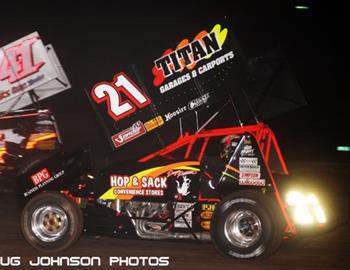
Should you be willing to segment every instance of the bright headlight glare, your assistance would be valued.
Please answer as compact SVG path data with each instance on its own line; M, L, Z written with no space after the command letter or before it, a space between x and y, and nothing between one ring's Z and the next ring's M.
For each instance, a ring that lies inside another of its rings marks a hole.
M319 205L319 203L317 198L314 194L310 194L307 196L307 200L310 204L315 205Z
M287 194L287 198L286 200L288 205L290 206L305 205L306 203L306 201L304 195L302 193L294 191L292 191Z
M312 216L309 212L307 208L300 207L296 207L294 211L294 218L297 223L302 224L310 224L314 222L314 220Z
M316 205L318 206L314 206L314 213L319 224L320 223L326 223L327 220L326 219L325 214L322 208L320 207L322 206Z
M315 222L320 223L325 223L326 219L325 214L316 196L313 194L304 195L302 192L292 191L287 194L286 198L286 202L289 207L294 208L293 213L294 218L296 223L303 224L310 224Z

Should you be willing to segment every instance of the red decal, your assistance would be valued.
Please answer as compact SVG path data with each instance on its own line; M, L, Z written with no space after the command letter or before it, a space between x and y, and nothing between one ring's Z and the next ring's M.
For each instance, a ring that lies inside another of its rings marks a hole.
M240 172L240 178L253 179L260 179L261 174L256 172Z
M129 128L124 130L121 132L117 134L116 134L111 138L114 145L117 148L141 136L146 133L146 130L144 126L141 121L138 121Z
M49 172L49 171L45 168L31 176L31 179L34 185L36 186L41 183L49 179L51 176Z
M121 72L115 75L112 83L107 82L103 82L96 84L93 88L91 93L92 97L97 104L107 102L108 114L116 121L117 121L131 114L136 111L135 105L140 109L150 104L152 102L133 81L125 74ZM128 98L126 100L122 101L121 93L125 94Z
M33 50L32 45L39 39L35 38L30 38L32 39L25 40L20 44L9 48L5 50L3 59L0 65L0 80L2 81L7 79L9 83L13 83L31 75L32 74L38 72L40 68L44 65L44 62L34 64L33 54Z

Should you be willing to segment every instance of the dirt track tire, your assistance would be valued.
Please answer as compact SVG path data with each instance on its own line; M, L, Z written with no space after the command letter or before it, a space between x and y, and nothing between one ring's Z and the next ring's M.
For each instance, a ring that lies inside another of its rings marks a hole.
M211 225L211 236L214 247L223 255L235 259L260 259L268 257L274 253L280 245L282 238L284 225L277 204L271 198L256 191L240 191L229 195L218 205L214 213Z
M78 239L81 234L83 226L83 220L82 213L80 209L73 200L61 194L53 192L44 192L32 198L25 206L22 212L21 223L22 234L28 243L39 251L48 252L58 252L66 249L73 245Z

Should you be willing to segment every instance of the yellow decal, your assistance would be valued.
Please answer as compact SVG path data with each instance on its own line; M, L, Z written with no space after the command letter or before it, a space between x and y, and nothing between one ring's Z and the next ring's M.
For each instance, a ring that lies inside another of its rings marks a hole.
M210 230L210 227L211 221L202 221L200 224L203 229L206 230Z
M205 211L214 211L216 206L215 204L203 204L202 206L202 210Z
M212 218L213 214L213 212L211 211L202 211L200 215L201 219L206 220L210 220Z
M197 161L186 161L184 162L179 162L163 166L156 167L152 168L142 171L136 173L130 176L131 177L127 176L129 180L135 178L140 179L143 177L150 177L155 178L160 176L166 173L171 170L186 170L195 171L193 170L199 171L199 169L191 166L197 166L201 163ZM117 199L122 200L130 200L136 195L124 195L117 194L117 190L120 188L112 187L102 195L99 199L106 200L113 200ZM129 188L135 190L142 190L142 185L132 186L132 181L129 181L125 188Z
M146 128L147 132L148 132L154 129L163 125L164 124L164 120L163 120L162 116L158 116L144 123L144 127Z
M220 24L216 24L210 32L210 33L215 32L215 34L217 38L218 42L220 45L220 47L222 47L227 37L228 31L228 29L227 28L221 29L221 25ZM204 58L209 59L212 55L211 53Z

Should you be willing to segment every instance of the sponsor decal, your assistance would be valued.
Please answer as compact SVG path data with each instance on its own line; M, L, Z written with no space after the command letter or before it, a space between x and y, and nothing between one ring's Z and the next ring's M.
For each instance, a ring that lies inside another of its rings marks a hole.
M5 49L3 53L1 58L0 69L0 80L2 81L6 80L11 84L18 81L23 79L39 71L44 64L44 62L42 61L35 62L33 58L33 44L39 40L39 37L33 37L25 40L20 43Z
M261 165L240 165L239 170L242 172L254 172L259 173L261 171L260 166Z
M205 230L209 230L210 228L211 221L214 211L216 207L216 205L214 204L202 204L202 212L200 213L201 223L200 221L200 226Z
M239 185L248 186L265 186L266 182L264 179L239 179Z
M50 60L46 49L42 42L38 33L34 32L0 49L0 103L4 103L13 98L40 86L47 83L58 76L54 67Z
M210 220L212 218L213 214L213 212L211 211L202 211L200 215L201 219L208 220Z
M239 166L240 170L239 175L239 185L246 186L265 186L266 182L265 179L260 179L261 175L261 168L259 164L258 166L258 158L256 157L252 158L246 157L240 157L239 160ZM250 147L252 146L250 145L246 145L244 154L250 155L250 154L254 152L254 149ZM243 149L241 153L242 153L244 149Z
M258 165L258 158L254 157L256 158L244 157L240 157L239 159L239 163L240 167L242 165Z
M202 211L214 211L216 207L216 205L214 204L202 204Z
M197 171L187 170L189 171L179 170L170 170L169 172L168 170L167 177L169 177L174 176L178 178L181 177L183 177L189 175L193 175L197 174Z
M211 221L207 220L203 220L205 221L201 221L200 226L205 230L210 230L210 227Z
M134 187L131 189L137 189L135 183L133 186L133 179L138 179L139 182L144 176L146 179L150 179L150 176L153 180L156 178L168 177L166 176L169 171L175 171L179 170L188 171L200 171L197 167L200 163L197 161L184 161L182 162L178 162L170 164L163 166L154 167L141 171L137 172L132 175L127 177L124 181L124 186L127 185L127 188ZM99 197L99 199L104 200L113 200L117 199L124 200L130 200L135 196L132 194L125 195L121 194L116 194L115 189L124 189L119 187L111 186L106 192ZM156 188L152 185L152 190L164 190L162 189ZM110 176L117 176L126 177L122 175L116 174ZM138 184L138 189L142 189L141 184ZM115 179L111 184L115 185Z
M167 122L171 120L172 118L177 116L187 111L187 107L185 106L181 107L177 107L179 108L175 111L174 112L170 112L164 115L165 117L165 121Z
M111 138L115 148L118 148L123 145L145 134L146 132L146 130L144 126L141 121L138 121L131 126L131 127L124 130L119 133L112 136Z
M184 181L180 184L181 183L177 180L176 179L177 189L178 194L182 196L186 196L190 194L189 188L190 188L191 179L190 179L186 176L182 176L183 180Z
M228 61L234 58L234 53L231 51L219 57L214 60L210 61L210 62L199 67L198 68L197 70L193 70L191 73L192 77L194 78L211 70Z
M179 86L188 81L192 79L191 74L188 73L170 82L163 85L158 89L160 89L160 93L162 94L178 86Z
M140 178L136 176L131 177L122 175L110 175L110 186L114 188L114 195L124 195L143 196L160 197L164 195L164 191L167 187L167 177L163 176L159 177L144 176Z
M200 97L189 102L187 107L188 107L189 110L193 110L207 103L209 98L209 93L207 93L205 94Z
M246 156L254 156L254 152L255 150L252 145L245 145L241 151L240 155L243 157Z
M161 126L164 124L164 120L163 120L162 116L158 116L144 123L144 126L147 132L148 132Z
M260 173L252 172L240 172L240 178L247 179L259 179L261 175Z
M175 49L166 49L160 58L155 60L152 72L154 76L153 85L160 88L160 93L164 93L198 76L198 74L202 74L231 59L235 56L232 51L209 62L195 69L201 61L210 59L214 55L220 51L226 40L228 32L227 28L222 28L220 24L216 24L209 33L205 30L201 31L195 36L191 42L187 39L183 39L176 47ZM163 83L167 79L177 74L180 76L167 83Z
M52 176L46 168L43 169L31 176L31 179L33 183L35 186L29 190L23 193L24 197L26 197L30 195L48 184L64 175L64 170L62 170L58 172Z
M155 77L153 82L155 86L159 86L165 79L173 74L182 72L184 69L191 70L196 66L196 64L202 60L207 59L217 52L220 51L226 39L227 33L227 29L221 29L221 25L216 24L209 34L206 30L200 32L196 35L191 43L186 39L182 40L177 46L175 50L171 49L167 49L160 58L154 61L154 67L152 71Z
M180 202L176 203L176 204L174 213L176 217L180 215L194 205L191 203L187 203ZM181 218L174 220L174 227L177 228L187 228L185 221ZM195 210L193 209L192 209L189 211L183 216L189 225L191 228L192 226L192 212Z
M176 196L178 200L181 200L183 196L186 196L190 194L189 188L190 190L190 184L192 180L187 176L192 175L198 174L196 170L186 170L188 171L180 170L171 170L167 172L167 177L175 176L177 178L176 182L178 195ZM182 178L182 180L180 183L180 178Z
M45 181L51 177L51 176L47 168L45 168L43 169L31 176L32 183L36 186L41 183Z
M162 94L176 87L185 83L193 78L195 78L199 75L201 75L230 60L234 58L234 55L232 51L231 51L222 56L221 56L210 62L191 71L191 73L187 73L169 82L164 84L159 87L160 93Z

